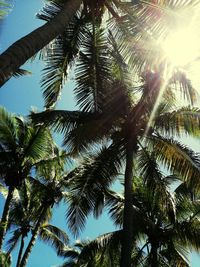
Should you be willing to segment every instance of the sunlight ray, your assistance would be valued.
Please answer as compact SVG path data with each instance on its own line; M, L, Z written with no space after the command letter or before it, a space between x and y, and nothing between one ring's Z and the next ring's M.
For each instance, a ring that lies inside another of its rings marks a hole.
M146 127L144 135L146 135L151 127L155 116L159 105L161 101L163 95L167 86L172 73L172 65L170 68L170 66L166 64L164 65L163 76L161 73L159 74L161 78L163 81L161 87L160 87L158 95L156 100L152 111L148 122Z

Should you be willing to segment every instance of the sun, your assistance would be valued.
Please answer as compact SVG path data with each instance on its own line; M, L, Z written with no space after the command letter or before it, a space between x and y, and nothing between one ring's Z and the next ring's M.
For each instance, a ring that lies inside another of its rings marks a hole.
M188 27L188 28L177 30L168 35L166 38L162 43L162 47L167 61L171 63L173 66L178 67L182 67L196 60L200 53L200 39L197 33L192 27Z

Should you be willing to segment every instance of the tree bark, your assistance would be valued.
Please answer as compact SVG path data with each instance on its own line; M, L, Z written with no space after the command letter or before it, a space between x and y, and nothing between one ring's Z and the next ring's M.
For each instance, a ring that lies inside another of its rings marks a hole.
M70 20L79 8L81 4L82 0L68 0L64 6L60 13L53 18L53 19L42 26L33 31L24 37L20 39L14 43L5 51L0 55L0 87L18 70L20 66L24 64L25 62L39 51L54 39L65 30L66 25L70 22Z
M123 227L122 243L121 254L120 267L130 267L131 265L131 254L132 250L133 232L133 220L132 197L133 189L132 191L133 185L133 166L134 148L133 143L130 139L130 136L129 139L127 143L126 154L126 162L125 175L125 179L124 206Z
M19 267L20 265L20 263L21 259L24 246L24 236L21 237L21 242L19 251L18 256L16 267Z
M2 251L2 247L4 240L7 229L8 223L9 214L11 201L12 201L14 191L14 187L10 186L9 187L8 194L6 200L4 207L4 208L0 224L0 251Z
M157 242L152 242L151 244L150 259L151 263L150 261L150 266L153 267L158 267L158 256L157 251L158 253L158 247L159 247Z
M36 239L38 235L41 224L44 217L46 213L47 209L45 206L42 210L42 211L38 219L34 229L33 229L31 238L25 251L21 261L19 265L19 267L25 267L27 263L29 257L33 247L35 245Z

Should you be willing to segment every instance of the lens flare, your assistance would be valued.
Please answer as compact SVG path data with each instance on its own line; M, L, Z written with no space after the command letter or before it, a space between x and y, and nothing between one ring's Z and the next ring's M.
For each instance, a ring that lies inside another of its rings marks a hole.
M183 66L195 60L199 54L199 40L198 36L193 29L189 28L185 29L179 30L170 34L169 35L163 43L162 47L163 47L164 52L168 61L170 61L172 65L177 66Z

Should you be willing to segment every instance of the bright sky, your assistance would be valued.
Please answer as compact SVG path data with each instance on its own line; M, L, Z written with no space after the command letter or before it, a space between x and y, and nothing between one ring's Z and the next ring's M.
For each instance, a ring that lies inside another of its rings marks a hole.
M25 68L32 72L32 76L21 77L17 79L13 78L2 88L0 90L0 105L5 106L9 111L24 115L27 115L31 107L36 107L40 110L42 110L43 101L39 84L40 77L41 63L36 61L34 64L27 64ZM7 47L22 36L28 33L40 25L41 22L35 18L35 14L39 11L43 4L42 0L13 0L14 6L13 11L8 15L0 29L0 54ZM38 243L34 248L29 260L28 267L48 267L55 266L63 262L63 260L58 258L53 250L49 246ZM85 238L89 237L91 239L100 234L113 230L112 224L105 216L100 220L96 221L92 219L89 220L85 231L82 236ZM74 102L72 94L73 83L69 82L66 87L58 107L62 109L74 109ZM54 213L53 222L68 233L64 219L65 209L63 205ZM200 257L193 253L192 258L192 267L200 267ZM13 266L15 266L16 255L18 251L15 251L13 259ZM0 205L2 206L2 199Z

